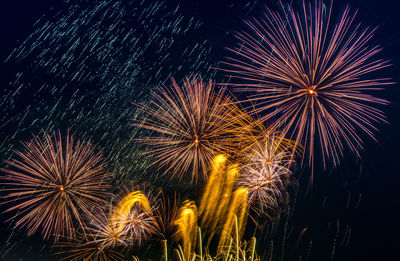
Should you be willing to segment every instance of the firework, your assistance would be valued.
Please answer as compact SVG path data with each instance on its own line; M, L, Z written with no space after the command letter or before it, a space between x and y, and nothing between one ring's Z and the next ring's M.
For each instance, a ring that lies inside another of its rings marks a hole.
M323 165L325 169L328 161L337 166L346 144L355 154L363 146L359 130L374 138L375 122L386 121L383 112L371 105L383 105L388 103L386 100L374 97L369 92L382 89L384 85L392 84L388 78L367 78L367 74L389 66L387 61L373 58L382 50L380 46L371 46L370 42L376 29L353 24L354 17L348 5L339 17L335 25L332 21L332 4L326 10L321 0L316 0L313 5L303 2L302 12L298 13L289 7L287 14L281 14L268 9L264 18L246 22L252 32L237 33L237 39L244 43L236 48L230 49L238 58L227 58L224 70L241 79L240 83L233 84L238 90L253 92L250 98L255 104L254 113L263 113L262 120L272 122L272 129L281 129L285 135L294 140L296 145L303 144L308 155L308 164L314 166L314 148L319 145L322 155Z
M155 218L153 217L154 209L151 205L148 197L141 191L135 191L129 193L121 199L118 203L113 209L109 222L110 226L114 228L120 236L129 235L132 243L136 241L140 244L143 239L147 238L147 234L155 233Z
M181 87L172 78L172 86L160 88L159 93L153 93L153 98L150 103L152 107L141 104L140 109L148 116L135 120L133 125L147 129L158 135L137 140L150 145L154 148L147 152L156 159L153 163L162 167L167 166L166 172L171 170L173 174L181 178L190 171L192 180L198 180L199 175L206 177L212 159L219 152L229 150L227 141L229 134L229 129L237 122L236 112L230 99L224 95L224 89L216 91L211 80L207 82L193 77L192 79L186 78Z
M16 227L27 227L28 235L31 235L40 228L45 239L52 234L61 235L72 233L74 224L84 227L84 222L80 213L89 214L98 208L99 204L104 203L104 198L107 194L108 183L110 175L104 171L105 166L102 162L102 156L94 151L95 147L88 143L79 141L75 142L73 136L67 134L64 143L59 132L57 137L54 132L54 139L48 134L44 132L44 140L36 136L29 142L23 142L24 151L14 151L20 159L13 159L6 162L10 168L0 170L8 175L1 177L8 193L5 197L7 204L15 204L6 211L18 211L13 218L17 218Z
M227 157L223 155L217 155L214 160L213 168L211 172L200 202L199 212L201 217L201 224L203 228L207 228L208 236L208 245L216 233L220 232L225 223L231 201L234 185L238 175L238 168L237 164L226 166Z
M234 192L232 196L231 202L227 212L220 238L219 242L219 246L224 246L230 237L232 236L233 230L236 226L236 231L237 239L238 241L242 237L246 226L247 217L248 199L248 189L244 187L238 187Z
M58 247L68 248L68 250L60 253L80 253L80 257L93 255L94 256L98 255L102 256L110 250L117 248L117 247L124 248L131 246L131 236L126 226L122 230L118 227L114 226L110 221L110 217L112 213L114 206L110 204L105 208L100 210L94 215L87 216L87 226L80 229L76 236L72 237L64 237L64 242L57 242L55 246ZM75 255L70 255L69 258L73 257ZM113 254L113 251L109 252Z
M219 205L220 200L225 200L226 197L221 197L224 185L223 181L226 176L225 170L227 158L226 156L221 154L215 157L213 167L208 180L200 201L199 213L202 218L202 225L206 226L211 223L217 222L220 218L215 216L215 212L216 212ZM230 193L227 195L230 196Z
M111 203L108 211L102 210L90 217L89 225L84 232L88 235L85 240L88 245L97 245L97 248L102 250L105 249L112 249L116 247L128 247L132 245L132 237L129 230L128 226L125 226L126 221L124 222L124 226L116 226L116 224L110 221L110 217L113 213L114 207Z
M230 236L227 244L218 248L216 255L211 255L208 248L203 248L203 240L202 233L200 228L198 228L198 252L192 251L191 255L192 259L188 259L184 252L183 248L180 245L175 251L177 257L179 261L199 260L210 261L224 260L239 261L259 261L260 259L257 254L255 250L256 243L256 239L253 237L250 242L240 240L239 238L238 225L235 221L235 233L231 236ZM163 260L167 261L167 251L165 243L164 245L164 258Z
M225 243L227 238L232 231L234 219L237 215L241 236L244 231L245 225L247 218L248 189L244 187L238 187L235 191L234 188L239 173L237 164L226 166L227 157L223 155L219 155L214 158L213 168L200 202L199 214L200 214L202 227L208 229L208 244L210 244L213 237L216 233L221 233L220 242Z
M218 257L224 260L234 260L238 261L240 260L244 261L248 260L249 261L253 261L260 260L255 252L256 238L252 237L250 245L249 242L240 240L240 230L237 216L234 216L234 231L228 236L226 241L224 245L219 245L217 257Z
M175 223L178 228L177 231L177 235L178 239L182 242L184 256L187 257L184 259L190 260L191 258L192 252L195 246L196 242L196 238L198 231L198 218L197 207L193 201L185 201L183 205L179 210L178 218Z
M155 218L156 234L160 236L164 240L175 237L176 232L176 221L179 216L179 208L181 201L179 195L175 193L173 200L165 195L164 193L161 193L161 199L158 200L158 206L155 210Z
M303 149L302 145L296 143L292 140L283 137L283 133L279 131L275 131L265 126L263 122L258 118L254 118L241 109L240 117L241 127L238 126L232 129L232 135L238 137L233 147L234 153L229 157L234 157L236 162L241 162L242 164L246 164L252 162L255 151L260 151L260 145L265 144L269 144L270 159L276 153L282 152L300 155Z
M238 181L239 186L246 187L248 190L248 195L249 203L257 205L257 209L263 211L266 206L268 208L276 206L278 197L280 197L282 189L284 189L282 181L282 176L291 175L290 167L292 160L290 147L290 142L285 139L274 134L266 135L264 140L255 142L251 149L245 154L246 162L243 164L241 174Z
M93 233L86 231L83 233L76 233L77 235L71 239L67 237L68 241L56 243L55 247L64 249L66 250L61 250L56 253L58 255L65 255L61 260L79 261L80 260L107 261L120 261L125 260L123 255L111 247L125 246L125 242L118 239L121 237L113 239L112 236L110 238L111 227L107 225L107 222L99 222L98 224L103 224L104 226L100 225L97 229L95 233Z
M67 240L57 243L55 247L67 249L56 253L62 255L66 255L65 260L97 260L101 261L116 260L124 260L123 255L116 250L128 249L132 246L146 238L148 234L154 231L153 228L154 217L152 216L153 210L150 205L148 198L142 191L135 191L126 194L124 197L117 196L105 207L96 212L94 215L87 216L88 221L86 227L80 229L83 230L74 237L65 237Z

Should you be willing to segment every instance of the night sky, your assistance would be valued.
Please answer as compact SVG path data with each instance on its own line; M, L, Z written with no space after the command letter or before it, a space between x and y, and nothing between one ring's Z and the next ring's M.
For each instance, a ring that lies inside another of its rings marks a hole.
M330 260L333 241L337 241L337 250L332 260L395 260L399 259L400 213L400 172L399 168L400 150L400 97L399 84L394 84L378 95L389 100L391 104L382 108L386 113L389 124L379 124L378 143L366 138L364 150L360 153L363 159L357 159L347 151L341 164L337 169L324 171L320 166L316 168L314 186L307 190L307 178L308 169L294 171L300 183L300 187L295 212L290 224L293 230L289 241L284 260L298 260L298 253L306 251L311 240L313 242L309 257L302 260ZM199 44L199 50L193 49L207 62L196 64L195 69L207 76L211 75L218 80L223 76L212 71L205 71L208 65L213 66L227 55L225 47L234 45L233 31L247 29L242 20L260 16L265 5L277 9L279 6L275 0L228 1L220 0L181 0L177 1L165 0L165 13L172 12L179 5L179 12L186 18L193 17L201 25L183 36L177 35L178 43L171 48L163 51L170 52L169 58L161 63L166 69L161 69L160 76L143 80L157 71L153 68L159 64L151 45L138 62L146 73L139 72L138 87L126 97L128 105L130 95L137 96L146 95L147 89L168 78L172 73L178 80L190 72L189 64L191 60L181 60L179 56L182 49ZM1 102L0 132L2 143L16 129L25 128L17 137L21 139L29 138L30 133L40 130L40 126L16 126L27 104L40 107L43 103L37 104L32 99L33 95L46 80L51 85L62 86L63 77L54 77L44 69L34 69L35 59L34 54L21 61L13 59L2 62L37 28L33 25L41 16L46 21L50 21L60 13L66 13L68 5L59 0L42 0L38 1L18 0L2 0L0 4L0 91L0 96L3 100L6 93L16 86L14 82L18 73L23 72L25 85L24 89L15 102ZM369 25L380 25L373 41L380 43L384 48L378 57L390 59L392 66L377 73L380 77L389 77L400 82L400 2L395 0L334 0L333 7L338 13L349 2L353 10L358 9L357 20ZM5 221L11 214L0 214L0 256L4 261L21 260L58 260L49 254L51 250L37 235L27 239L24 232L14 232ZM75 90L67 88L71 85L87 97L98 97L102 95L100 81L83 82L76 84L72 82L61 92L55 94L70 97ZM347 224L352 229L349 245L345 247L339 245ZM293 247L300 232L303 227L309 228L298 248ZM39 97L43 100L48 99L49 104L58 100L45 93ZM68 128L70 120L53 124L59 128ZM44 118L44 110L37 110L30 117ZM167 68L178 68L182 61L184 69L169 73ZM337 222L340 231L337 239L334 232ZM79 128L88 128L93 123L88 122ZM263 241L258 245L260 254L263 250ZM5 206L0 204L0 212L5 211ZM8 154L3 150L0 154L4 158ZM83 102L90 105L93 101L89 100ZM292 0L294 7L298 4L296 0ZM81 129L77 128L73 130L78 134ZM278 256L272 260L282 260ZM324 200L327 207L322 207ZM18 143L16 138L11 142ZM202 54L203 49L208 51Z

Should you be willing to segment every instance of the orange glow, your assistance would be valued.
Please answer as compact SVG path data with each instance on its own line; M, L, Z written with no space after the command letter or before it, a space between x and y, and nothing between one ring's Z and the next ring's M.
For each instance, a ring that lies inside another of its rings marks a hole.
M238 241L242 237L245 228L247 215L248 189L243 187L239 187L233 194L232 200L231 200L229 208L225 218L225 223L222 230L219 243L219 247L223 247L226 245L233 233L233 230L236 222L237 226L237 230L236 232Z
M214 214L217 208L218 201L222 190L222 183L223 181L222 176L225 166L225 161L227 160L226 156L221 154L214 158L213 167L210 174L206 187L203 193L199 209L199 212L203 219L203 224L206 224L214 220Z
M183 246L183 250L186 260L190 260L191 258L192 251L195 246L197 232L198 228L197 223L197 207L193 201L185 201L183 206L180 208L179 215L178 219L176 220L176 224L178 228L177 235L178 239L181 240L182 246Z
M215 166L219 166L219 164L221 164L225 162L226 160L226 156L225 156L221 154L221 155L216 156L214 160L215 164Z
M225 168L225 164L227 157L221 154L215 157L213 164L213 168L211 172L200 202L199 212L202 217L202 223L206 226L216 220L215 218L215 214L218 208L221 208L218 204L220 199L223 192L223 187Z
M150 211L151 207L149 202L145 194L141 191L135 191L130 193L121 200L116 207L112 214L109 222L115 231L117 235L121 235L123 232L123 230L129 216L129 214L134 205L137 204L145 211Z
M239 199L246 198L247 200L247 189L244 193L242 188L237 192L234 193L234 185L236 180L239 175L238 165L234 164L226 166L227 157L224 155L219 155L214 158L214 167L212 170L200 203L200 213L202 226L207 228L210 232L209 237L209 244L214 234L227 230L223 234L228 236L231 230L232 222L234 215L239 216L240 222L239 226L241 229L244 222L244 216L245 212L240 212L239 209L246 209L247 206ZM225 243L225 237L221 240Z

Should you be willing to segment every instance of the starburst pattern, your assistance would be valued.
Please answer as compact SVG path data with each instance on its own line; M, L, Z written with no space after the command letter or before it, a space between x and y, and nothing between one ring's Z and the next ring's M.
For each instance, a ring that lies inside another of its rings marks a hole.
M237 90L253 92L250 97L257 107L253 112L262 115L261 120L271 122L271 128L282 130L287 137L294 140L297 145L303 144L308 156L308 164L313 166L315 146L320 147L324 169L328 162L335 166L340 162L346 144L356 155L362 146L362 137L359 130L375 139L376 123L386 121L382 111L372 105L386 105L388 101L371 95L371 91L380 90L383 86L393 84L388 78L368 78L368 74L389 66L387 61L375 58L382 48L370 44L376 28L364 28L354 22L354 16L347 5L335 24L332 20L332 4L326 8L320 0L316 0L314 4L303 2L302 11L298 13L288 6L288 13L282 14L268 9L263 18L246 22L251 31L236 34L241 44L238 48L229 49L238 56L226 59L224 70L242 80L234 85Z
M118 203L113 208L109 221L109 225L119 232L121 236L123 236L125 241L129 241L130 245L140 244L143 240L148 238L150 234L156 233L155 222L156 217L154 217L155 209L154 205L156 205L156 197L153 197L149 190L146 194L139 190L127 193L122 197L116 196Z
M186 78L182 87L172 78L172 87L161 87L158 92L154 94L149 107L141 103L140 107L145 116L134 121L133 125L152 131L155 135L137 140L153 147L149 152L155 159L153 163L161 167L167 166L165 173L171 170L174 176L181 178L187 173L191 173L192 180L198 180L200 174L206 178L212 158L219 152L229 150L227 136L236 119L235 115L236 111L230 106L232 102L224 93L223 89L217 91L212 81L205 81L193 77L192 79Z
M110 179L110 175L106 173L101 154L94 152L94 146L86 142L74 141L74 137L67 134L64 143L59 132L57 136L54 132L53 137L44 132L44 139L36 136L29 142L23 142L24 151L14 151L20 159L13 159L9 161L5 161L9 168L0 170L7 175L1 177L3 185L8 186L4 191L10 192L5 196L6 202L15 204L6 211L19 211L13 216L17 219L15 227L27 227L29 236L40 229L45 239L52 234L58 235L71 234L75 224L84 227L82 213L89 214L97 208L103 202L109 187L107 183Z
M153 210L148 199L153 203L155 203L149 193L146 195L140 191L127 192L130 191L125 187L125 193L119 193L114 195L111 201L97 212L86 216L87 221L87 225L79 230L81 231L74 237L64 237L63 242L58 242L55 246L62 249L55 254L66 256L62 260L96 260L100 261L117 260L124 260L124 256L119 251L124 251L128 250L133 246L140 243L147 238L149 234L155 232L154 226L155 218L153 215Z
M114 207L112 203L108 203L110 204L93 215L87 216L88 224L86 228L82 228L82 234L79 240L85 239L87 245L97 245L97 249L112 249L118 247L127 247L132 246L132 237L127 226L125 226L125 221L122 227L118 226L114 223L109 221L113 211ZM76 244L77 240L74 238L70 243L75 241Z
M156 235L157 235L164 240L170 239L175 237L176 231L176 221L179 216L179 208L182 203L179 195L175 191L173 199L169 197L163 192L161 192L157 201L157 207L155 210L155 217Z
M279 198L284 187L282 180L282 176L291 175L290 166L292 162L291 151L291 143L285 139L279 136L279 133L266 135L265 139L261 141L256 141L249 151L247 151L245 158L246 160L242 167L242 172L239 177L238 184L239 186L248 188L248 196L249 202L259 210L264 211L265 208L269 208L276 207Z
M80 260L107 261L120 261L124 260L124 256L118 251L114 249L117 247L126 246L126 241L121 238L121 235L116 235L112 227L108 225L107 219L101 220L101 216L96 216L97 220L93 223L91 229L76 234L73 238L67 237L62 237L66 240L56 243L55 247L61 249L55 254L63 256L61 260L79 261Z

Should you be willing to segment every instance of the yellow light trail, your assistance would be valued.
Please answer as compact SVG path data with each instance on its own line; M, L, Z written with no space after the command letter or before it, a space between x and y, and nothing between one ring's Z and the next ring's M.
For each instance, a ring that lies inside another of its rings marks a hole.
M197 208L194 201L185 201L183 206L179 209L179 215L176 224L178 228L177 234L177 238L182 242L184 256L186 257L186 260L190 260L190 256L195 247L197 234L198 230L198 218Z
M206 226L214 220L215 220L215 213L218 207L219 200L222 192L223 186L223 176L225 167L225 163L227 159L227 157L223 155L219 155L214 158L213 168L211 172L200 202L199 213L202 218L202 222L203 226Z
M117 235L121 235L127 222L132 208L137 204L145 211L150 211L151 207L147 197L142 191L135 191L130 193L121 200L115 208L113 212L109 221L110 225L115 229Z
M237 227L238 241L242 237L245 227L247 219L248 192L248 188L241 187L234 191L232 200L229 209L225 218L225 223L222 230L219 243L219 247L225 246L229 239L233 235L231 235L235 226L237 221Z

